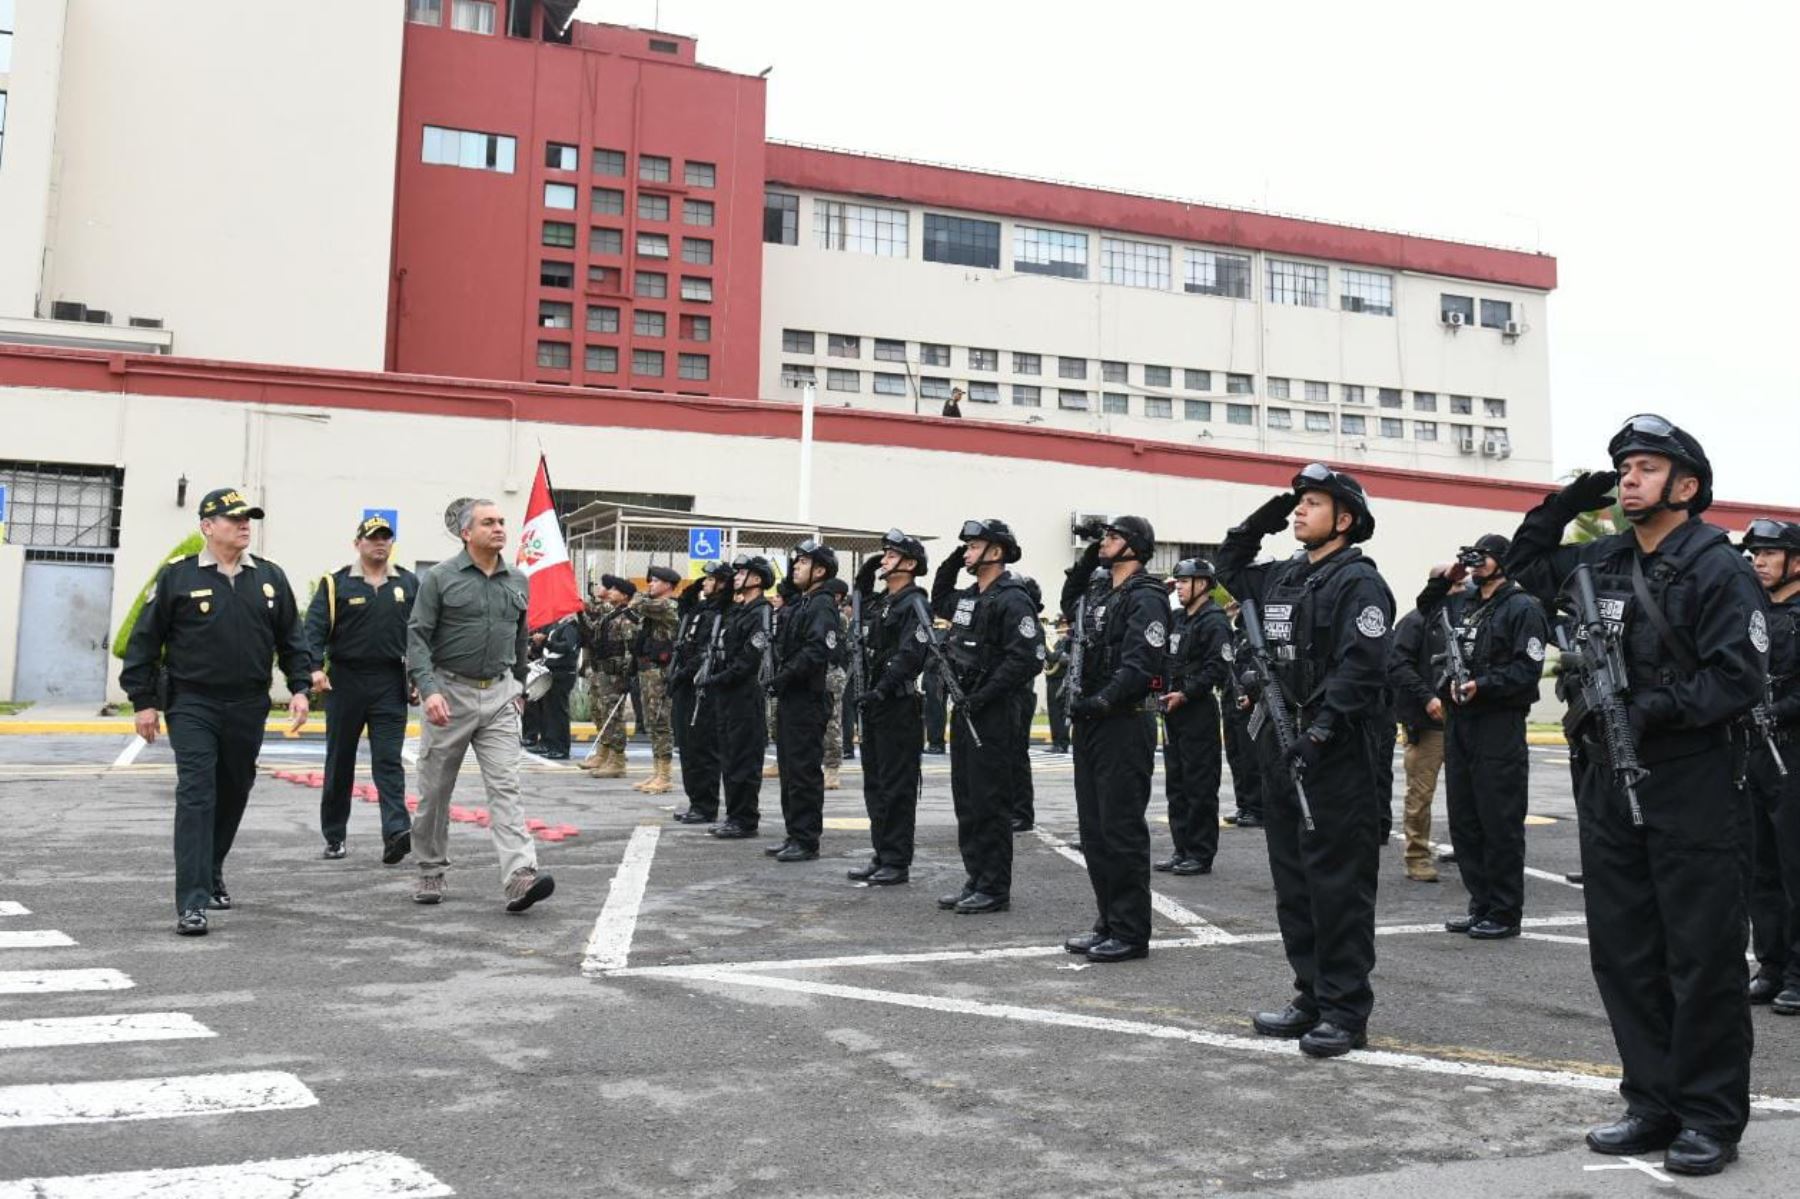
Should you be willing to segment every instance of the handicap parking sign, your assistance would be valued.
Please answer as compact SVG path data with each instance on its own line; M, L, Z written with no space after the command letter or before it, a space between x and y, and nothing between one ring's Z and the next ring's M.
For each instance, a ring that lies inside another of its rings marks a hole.
M723 544L722 529L716 528L689 528L689 558L703 560L716 560L721 557Z

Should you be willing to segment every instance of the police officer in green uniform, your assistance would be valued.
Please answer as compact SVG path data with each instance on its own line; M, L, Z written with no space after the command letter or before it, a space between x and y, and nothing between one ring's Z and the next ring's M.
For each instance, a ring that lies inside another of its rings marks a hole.
M164 715L177 763L175 835L177 934L206 935L209 911L232 908L222 869L245 810L268 712L270 664L277 659L292 696L290 711L296 730L308 716L307 690L312 663L291 585L279 566L249 554L250 521L264 517L236 488L210 491L199 505L200 528L207 545L197 554L173 559L158 573L129 638L120 681L134 708L137 735L154 742Z
M358 524L354 540L358 560L322 577L306 613L305 628L313 660L312 686L326 698L327 753L320 810L325 859L344 859L358 742L366 725L369 736L371 769L378 792L385 864L399 863L411 850L411 821L405 806L405 777L402 758L409 688L405 670L407 624L419 586L414 573L390 564L394 528L384 516L374 515Z

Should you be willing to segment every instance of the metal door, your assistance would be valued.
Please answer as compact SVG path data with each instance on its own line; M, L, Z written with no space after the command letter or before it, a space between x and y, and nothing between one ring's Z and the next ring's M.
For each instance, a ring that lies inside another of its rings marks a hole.
M108 652L113 572L112 565L29 561L24 564L14 696L18 699L50 703L100 702L104 699L110 659Z

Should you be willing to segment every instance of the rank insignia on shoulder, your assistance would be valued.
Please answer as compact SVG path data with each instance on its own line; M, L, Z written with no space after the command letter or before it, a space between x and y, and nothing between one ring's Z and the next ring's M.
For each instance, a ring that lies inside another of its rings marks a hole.
M262 591L265 596L272 599L276 594L275 589L271 583L262 583Z

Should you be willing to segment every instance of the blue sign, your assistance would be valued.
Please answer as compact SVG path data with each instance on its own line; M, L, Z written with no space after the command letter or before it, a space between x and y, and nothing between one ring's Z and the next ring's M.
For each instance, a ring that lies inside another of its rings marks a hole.
M387 520L393 531L394 538L398 540L398 518L397 509L363 508L363 519L367 520L373 517L381 517Z
M718 528L689 528L689 555L691 559L708 560L716 560L722 557L723 549L723 530Z

